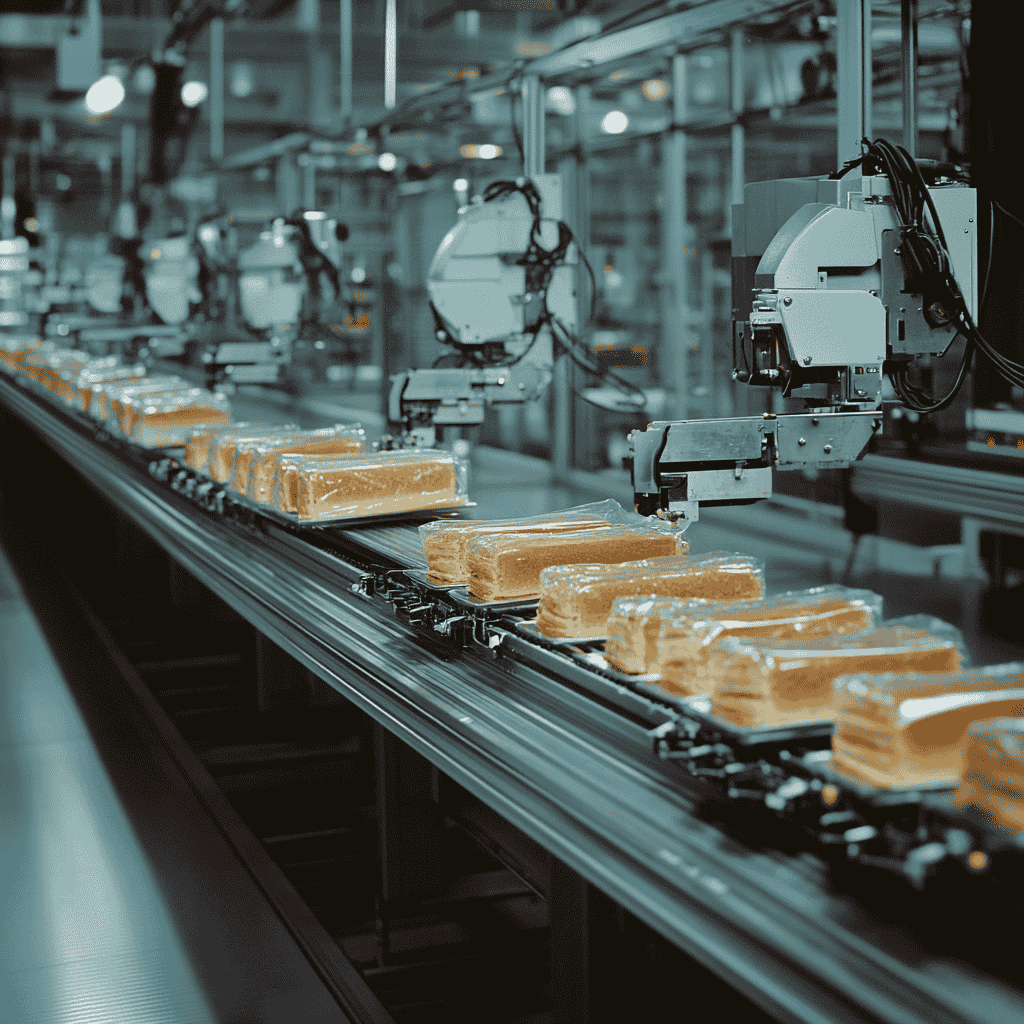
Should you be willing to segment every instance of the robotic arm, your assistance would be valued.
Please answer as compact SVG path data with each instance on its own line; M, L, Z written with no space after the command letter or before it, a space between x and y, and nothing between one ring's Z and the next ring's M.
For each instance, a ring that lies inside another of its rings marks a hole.
M450 350L440 361L447 366L413 370L391 377L389 420L400 427L404 443L428 448L436 442L438 429L483 423L486 407L501 403L522 403L540 396L550 381L552 362L552 324L572 335L576 322L574 282L575 246L568 228L561 222L560 182L557 175L539 175L532 178L491 184L480 199L460 211L457 223L445 237L433 259L427 281L438 340Z
M655 423L630 435L635 503L640 514L696 520L701 505L743 504L771 496L772 470L807 467L844 468L857 459L881 425L882 372L888 373L902 401L911 400L906 367L920 356L945 354L959 330L972 330L977 301L977 191L942 175L927 186L919 170L886 143L874 143L856 172L826 178L789 179L746 185L744 203L733 207L734 379L755 386L780 388L783 397L804 400L807 412L786 415ZM951 401L963 380L968 354L955 389L931 411Z

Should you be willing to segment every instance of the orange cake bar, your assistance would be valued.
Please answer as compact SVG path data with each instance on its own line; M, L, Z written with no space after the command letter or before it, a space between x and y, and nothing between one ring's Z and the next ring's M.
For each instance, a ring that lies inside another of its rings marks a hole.
M763 564L744 555L717 552L706 555L657 557L623 564L562 566L545 569L541 575L541 591L537 620L538 631L552 637L590 637L606 635L609 616L616 597L646 595L718 601L757 598L764 594Z
M661 685L677 694L692 695L710 692L714 682L707 668L714 643L725 638L778 640L813 639L846 635L872 629L881 618L882 598L867 590L851 590L837 585L778 595L760 602L712 606L702 611L669 610L662 620L662 628L657 640L657 663L653 670L659 672Z
M137 382L133 381L119 382L104 385L102 391L93 395L94 415L103 420L111 434L122 434L122 422L125 402L141 395L173 394L187 390L194 386L182 378L174 375L163 375L143 379Z
M836 680L833 762L837 768L880 788L914 785L955 785L960 774L962 741L969 727L981 720L1005 716L1024 716L1024 665L1018 663L940 675L919 674L853 675Z
M916 672L938 673L960 671L962 642L956 630L938 620L913 617L875 629L846 636L789 640L723 639L714 646L708 668L715 676L711 694L713 712L724 719L749 727L834 719L834 682L838 677L855 673ZM907 622L924 622L929 628L916 628Z
M294 431L298 429L297 424L280 424L274 425L248 424L242 426L216 430L210 438L208 469L211 479L220 482L227 482L231 479L237 450L240 444L254 444L287 431Z
M444 451L408 451L404 452L384 452L369 456L336 457L283 454L278 455L273 505L279 512L296 515L301 521L382 515L456 505L465 502L465 474L456 457Z
M230 404L225 395L200 389L193 389L184 392L168 395L146 396L129 402L129 411L126 421L126 434L132 440L146 448L182 446L189 431L199 425L227 424L231 418Z
M986 813L997 825L1016 833L1024 832L1024 717L990 719L974 723L969 727L962 749L962 774L954 799L959 807L975 807Z
M641 674L652 672L657 659L658 643L664 616L671 612L679 615L682 609L691 609L696 616L707 614L708 601L701 599L687 599L643 595L616 598L608 618L604 655L609 664L618 671L630 674Z
M480 600L490 601L535 598L541 593L541 572L549 567L593 563L610 564L652 557L675 555L689 547L674 535L643 526L622 527L555 534L516 534L479 537L470 542L467 559L469 574L468 591Z
M94 400L96 395L102 391L105 384L139 382L145 378L145 368L140 365L129 366L117 365L106 369L96 369L88 368L77 378L72 404L76 408L88 413L93 413Z

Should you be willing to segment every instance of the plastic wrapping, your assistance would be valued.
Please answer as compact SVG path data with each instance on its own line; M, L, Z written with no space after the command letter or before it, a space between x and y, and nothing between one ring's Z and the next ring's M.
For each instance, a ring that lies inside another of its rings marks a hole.
M468 522L464 521L436 521L421 525L418 532L427 558L429 576L436 582L448 585L464 584L468 582L469 572L467 560L469 543L477 537L529 533L553 533L606 528L613 525L634 525L643 523L642 517L625 511L614 499L592 503L537 516L516 519Z
M84 364L77 360L65 362L52 370L52 384L55 394L67 405L77 407L78 382L83 376L91 371L100 372L114 368L120 364L120 358L116 356L91 358Z
M955 784L960 773L962 741L969 727L979 720L1009 715L1024 716L1024 662L946 674L906 673L844 676L835 681L835 729L833 739L833 762L836 767L879 788L913 785Z
M954 797L957 807L977 807L1001 827L1015 833L1024 832L1024 717L990 719L973 723L968 729L961 748L962 760L960 782Z
M467 469L464 461L447 452L411 450L339 457L283 453L276 456L276 470L272 504L276 510L302 521L322 521L454 507L467 503Z
M122 403L126 400L142 394L154 395L163 393L168 394L187 390L194 385L176 375L162 375L145 378L139 381L126 381L103 384L101 391L93 392L91 413L103 422L111 433L117 435L122 433L121 422L123 411Z
M37 383L42 383L45 374L49 368L49 358L57 351L51 343L44 343L40 346L32 348L24 352L20 362L20 370L25 377Z
M286 454L344 457L363 454L365 450L365 433L358 423L337 425L317 430L288 432L269 437L255 438L238 443L230 483L231 488L261 503L269 504L272 499L276 456Z
M616 597L645 595L707 600L754 599L764 594L763 563L742 554L715 552L707 555L658 557L619 564L597 565L564 565L545 569L541 574L541 590L537 621L538 630L546 636L584 638L607 634L609 616Z
M189 431L197 426L209 426L229 423L231 419L231 405L223 393L194 388L180 393L139 396L126 401L125 435L141 446L149 448L182 446Z
M114 365L108 368L87 367L76 380L71 404L81 411L92 414L95 398L107 384L120 383L140 383L145 377L146 371L142 365Z
M661 685L673 692L688 696L710 692L712 682L708 672L709 656L715 642L728 637L739 639L810 639L851 634L874 628L882 616L882 597L870 591L849 589L838 584L777 595L756 602L745 602L701 608L668 608L663 616L655 644L654 663L649 670L659 673Z
M551 567L589 563L613 564L640 558L677 555L688 550L688 545L675 534L660 531L644 526L619 526L602 529L553 535L525 534L501 534L474 538L468 545L467 564L469 571L468 591L477 599L485 602L534 599L540 595L542 571Z
M714 681L711 691L712 711L718 717L746 727L834 720L834 680L853 673L916 672L937 673L958 671L966 658L962 636L953 626L929 616L913 616L888 622L873 630L836 637L784 640L720 639L709 652L708 670Z
M23 372L24 360L30 352L37 351L42 348L42 342L36 335L18 335L0 334L0 365L13 374Z
M92 354L79 350L59 350L50 354L47 361L48 365L44 370L39 383L66 401L70 394L72 382L95 358Z
M235 452L239 442L247 440L254 442L273 433L298 428L293 424L272 425L248 422L236 422L225 426L209 427L203 426L191 429L185 438L186 464L193 469L207 473L218 482L225 482L229 480L233 469Z

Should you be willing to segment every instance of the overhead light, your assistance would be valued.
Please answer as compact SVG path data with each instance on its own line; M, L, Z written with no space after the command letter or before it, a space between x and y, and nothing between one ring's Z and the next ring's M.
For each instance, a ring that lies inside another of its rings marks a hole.
M398 162L397 156L391 152L386 152L379 155L378 160L378 165L379 169L386 172L390 172L396 169Z
M305 211L303 214L303 218L308 221L320 221L326 219L326 214L322 211Z
M502 151L500 147L492 144L484 144L479 147L479 155L481 159L490 160L500 156Z
M563 116L571 116L575 111L576 106L575 97L571 89L564 86L553 86L546 91L546 107L553 112Z
M468 191L469 187L469 181L465 178L457 178L453 184L453 189L455 192L464 193Z
M125 89L120 79L113 75L107 75L95 81L88 90L85 97L86 108L91 114L100 115L109 113L118 107L123 101L125 97Z
M668 96L670 89L669 82L659 79L651 79L643 83L642 89L642 93L645 99L654 102L659 102L663 100Z
M460 153L463 158L468 159L494 159L502 154L502 150L500 146L489 144L467 144L460 147Z
M198 81L188 81L182 86L181 93L181 100L184 105L189 108L194 108L204 102L208 96L209 92L208 86L204 82Z
M602 120L601 125L603 131L608 134L621 134L628 128L629 120L627 116L623 111L617 110L612 110L607 113Z

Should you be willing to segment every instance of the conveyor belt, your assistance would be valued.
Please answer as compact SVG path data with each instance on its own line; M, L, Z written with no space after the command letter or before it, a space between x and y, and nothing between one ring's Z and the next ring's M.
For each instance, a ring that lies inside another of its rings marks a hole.
M426 561L415 524L394 526L366 527L356 529L332 531L334 536L357 547L386 558L407 568L426 568Z
M998 977L984 967L985 955L959 948L951 931L878 918L851 895L832 889L824 864L810 856L766 850L730 837L731 826L708 821L701 786L650 755L650 737L642 726L559 681L556 676L508 657L490 661L483 652L440 657L411 630L349 593L359 568L280 529L248 532L200 511L101 448L17 385L0 379L1 399L182 564L264 633L445 772L617 901L784 1021L913 1024L994 1024L1024 1018L1024 998L1012 963Z

